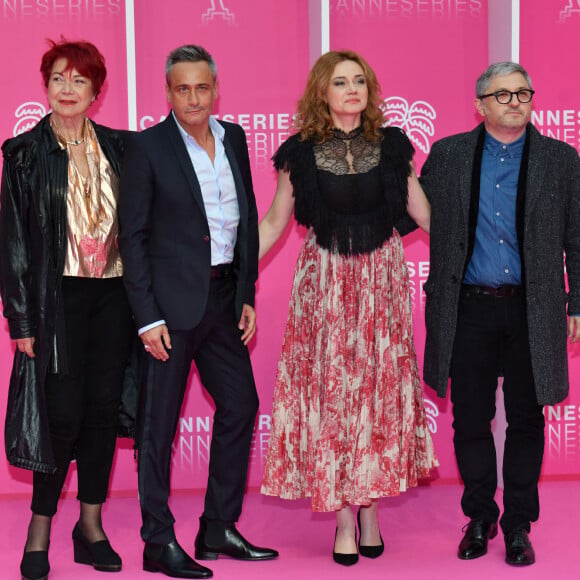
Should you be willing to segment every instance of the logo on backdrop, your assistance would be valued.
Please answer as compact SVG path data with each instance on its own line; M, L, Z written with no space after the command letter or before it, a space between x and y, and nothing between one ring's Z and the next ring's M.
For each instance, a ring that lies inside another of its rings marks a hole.
M546 453L550 456L565 462L571 458L577 458L580 454L580 405L568 404L562 404L553 406L547 406L543 409L546 422Z
M224 4L225 0L210 0L211 5L202 15L202 23L207 24L215 20L222 20L232 25L235 24L235 16Z
M173 444L173 463L183 472L192 472L205 471L209 464L212 423L210 416L180 417L179 426L179 433ZM271 417L267 415L259 415L252 440L249 460L263 462L267 450L271 426Z
M0 18L10 20L34 18L38 19L50 17L55 19L64 17L79 18L91 18L109 15L120 15L123 0L0 0Z
M564 108L560 109L541 109L532 111L531 121L541 134L553 138L563 141L580 151L580 109L570 108Z
M17 108L14 114L17 120L13 130L13 136L16 136L29 130L35 126L47 113L45 106L39 102L30 101L22 104Z
M246 135L250 159L257 169L271 169L271 158L278 148L290 135L293 122L293 115L286 113L241 113L233 114L228 113L215 116L225 121L236 123L242 126ZM158 121L151 115L143 115L139 121L139 130L144 130L164 120L167 116L161 115Z
M567 20L573 17L580 17L580 0L568 0L564 3L565 5L560 12L559 19L560 23L566 23Z
M437 418L439 415L439 410L435 404L430 400L424 397L425 412L429 431L434 434L437 433Z
M425 301L425 293L423 289L423 286L429 275L429 269L430 265L429 261L407 261L407 267L408 271L410 292L414 316L421 318L423 318L422 312L424 311Z
M403 129L413 144L417 146L423 153L427 154L430 150L430 139L435 133L434 121L437 115L435 110L430 104L425 101L416 101L410 104L407 100L402 97L396 96L386 98L381 106L385 115L386 125L399 127Z
M427 17L442 18L478 17L483 15L482 0L332 0L331 5L331 11L341 16L367 17L392 17L415 18Z
M223 120L241 125L246 134L250 158L256 168L263 169L272 168L271 159L278 148L290 135L293 119L292 115L287 113L240 113L236 114L225 114L219 117Z

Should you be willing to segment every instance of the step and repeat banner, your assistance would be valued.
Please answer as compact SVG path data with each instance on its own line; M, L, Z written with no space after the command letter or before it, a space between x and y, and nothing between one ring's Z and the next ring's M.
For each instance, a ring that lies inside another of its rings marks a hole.
M259 213L263 216L274 196L276 177L269 158L292 131L292 117L309 71L308 0L273 2L265 0L140 0L134 3L137 113L138 131L162 121L169 112L164 89L164 61L170 50L184 43L205 45L217 62L220 93L215 112L220 118L240 124L246 130ZM475 80L488 64L488 17L486 0L330 0L330 49L352 49L361 53L375 69L383 90L383 106L389 123L404 128L416 150L415 162L419 170L436 139L473 128L479 121L473 106ZM0 50L4 56L0 65L0 140L25 132L47 113L47 101L38 66L48 38L86 39L96 44L106 57L108 76L103 92L89 114L97 122L124 129L128 128L127 58L125 1L121 0L0 0ZM521 61L531 74L536 92L533 122L543 132L580 148L580 81L576 72L580 64L577 41L580 30L580 1L527 0L521 8ZM259 486L269 437L273 383L285 325L294 265L306 231L292 223L273 251L261 262L257 296L258 331L250 350L261 403L252 449L249 486ZM173 489L204 488L206 483L213 407L193 368L174 446ZM580 348L570 348L572 393L564 403L547 409L545 478L580 475ZM417 354L422 365L424 338L424 284L429 272L428 236L417 232L404 238L410 273ZM427 386L424 390L429 423L441 463L433 478L440 481L459 479L452 448L451 407L448 399L439 400ZM111 487L112 492L136 489L136 464L129 440L119 440ZM0 323L0 418L3 422L13 350L4 319ZM11 467L4 460L0 462L0 494L30 494L31 474ZM505 421L499 412L495 427L498 444L502 441ZM74 468L67 481L67 490L77 490Z

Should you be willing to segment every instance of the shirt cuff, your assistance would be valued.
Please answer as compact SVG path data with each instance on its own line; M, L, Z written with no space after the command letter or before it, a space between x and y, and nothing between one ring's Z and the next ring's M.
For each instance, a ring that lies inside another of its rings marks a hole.
M138 330L138 335L140 336L147 331L151 329L161 325L166 324L165 320L159 320L143 327Z

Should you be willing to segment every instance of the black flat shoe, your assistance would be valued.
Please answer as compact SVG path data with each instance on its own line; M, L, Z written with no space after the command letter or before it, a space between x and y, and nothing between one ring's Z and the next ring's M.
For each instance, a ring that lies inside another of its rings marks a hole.
M498 532L497 523L493 522L488 522L481 520L473 519L464 527L465 533L458 547L458 558L465 560L471 560L482 556L487 553L487 548L488 540L494 538Z
M203 579L210 578L214 575L211 570L195 562L182 548L175 539L167 544L157 544L149 542L145 544L143 555L143 570L150 572L161 572L168 576L176 578Z
M357 563L359 559L359 555L357 551L357 553L338 553L333 550L333 560L337 563L344 566L351 566ZM335 535L335 544L336 542L336 537L338 532L338 528L336 528ZM355 545L356 543L356 529L355 531Z
M516 566L521 566L530 565L535 563L535 553L530 540L529 539L527 530L520 528L518 528L506 534L504 539L506 547L506 562L511 565Z
M199 560L216 560L221 554L235 559L251 561L258 560L268 560L277 558L279 554L276 550L254 546L243 537L233 524L225 524L221 522L209 521L202 517L200 520L200 527L195 540L195 558Z
M362 533L360 515L361 508L359 507L357 514L357 520L359 532L359 538L358 549L361 556L369 558L376 558L383 554L384 550L384 543L381 535L380 534L381 545L371 546L361 545L360 540Z
M121 570L122 565L122 561L120 557L112 548L108 540L103 540L91 543L83 533L77 521L72 533L74 552L74 560L76 563L92 565L95 570L109 572L117 572Z
M24 552L23 555L20 566L22 580L45 580L48 576L50 569L48 557L48 551L32 551L28 552Z

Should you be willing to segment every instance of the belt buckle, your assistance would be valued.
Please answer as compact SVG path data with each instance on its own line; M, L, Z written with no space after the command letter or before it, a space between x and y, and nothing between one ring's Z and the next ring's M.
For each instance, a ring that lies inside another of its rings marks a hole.
M499 298L502 298L507 296L508 294L508 290L506 287L502 286L501 286L495 289L495 296Z

